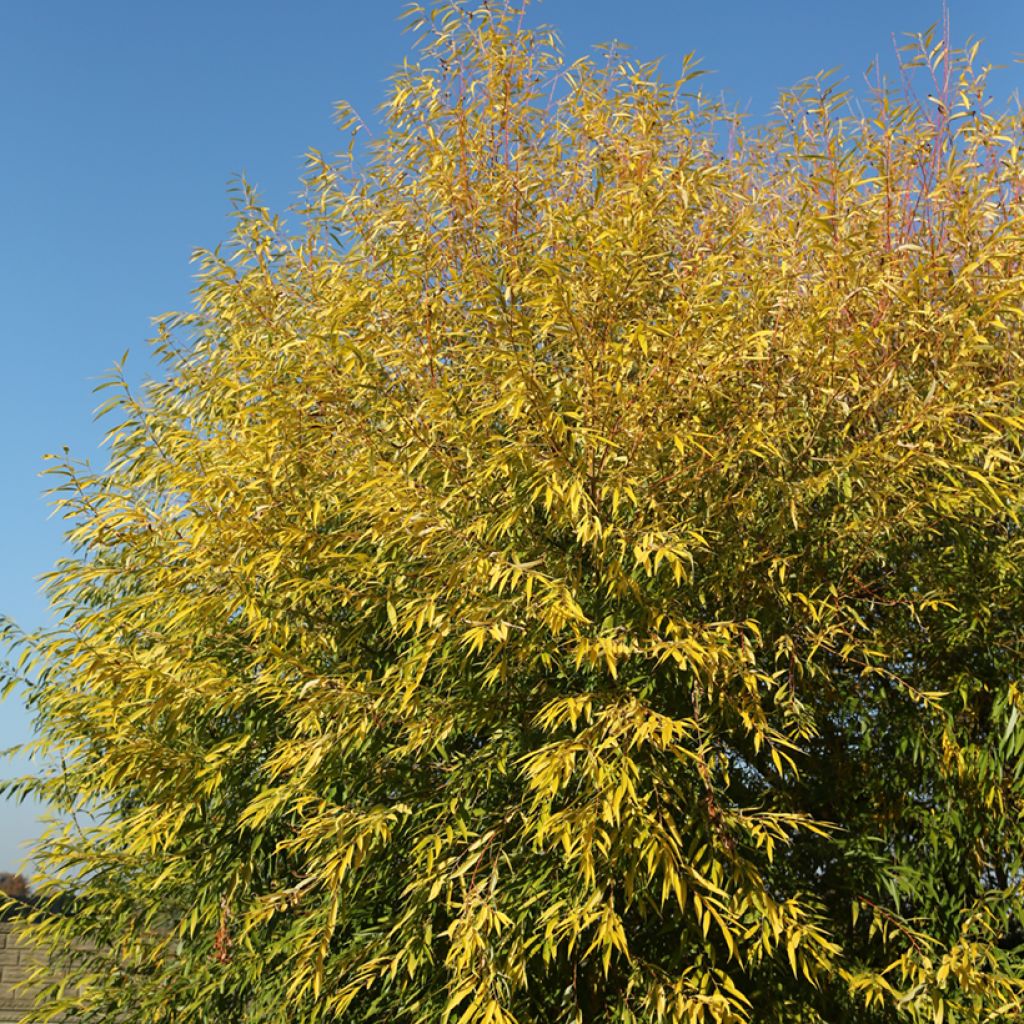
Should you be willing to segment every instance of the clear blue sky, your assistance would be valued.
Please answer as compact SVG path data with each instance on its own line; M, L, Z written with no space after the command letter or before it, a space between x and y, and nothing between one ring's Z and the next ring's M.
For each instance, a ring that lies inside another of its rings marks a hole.
M42 455L68 445L76 456L102 460L92 386L128 347L130 376L137 379L150 367L145 344L152 316L189 304L192 248L216 244L227 231L225 182L242 170L280 210L293 196L306 149L333 150L332 103L345 98L367 115L383 100L386 79L411 43L398 24L401 0L301 0L288 4L266 0L98 0L7 0L0 11L0 181L3 206L0 289L5 315L0 323L3 500L0 504L0 611L29 628L48 621L36 580L61 553L61 525L49 518L39 475ZM548 0L532 8L532 19L557 26L569 57L576 58L598 43L620 38L640 58L663 57L668 72L692 49L716 75L704 81L759 117L769 110L777 91L821 69L841 65L855 82L876 54L891 58L891 34L920 30L941 17L940 0L717 0ZM950 0L953 42L983 36L988 60L1009 65L997 81L1002 93L1024 84L1024 68L1011 60L1024 47L1024 5L1016 0ZM35 832L34 809L0 804L0 871L20 862L19 844ZM13 700L0 707L0 748L29 737L29 719Z

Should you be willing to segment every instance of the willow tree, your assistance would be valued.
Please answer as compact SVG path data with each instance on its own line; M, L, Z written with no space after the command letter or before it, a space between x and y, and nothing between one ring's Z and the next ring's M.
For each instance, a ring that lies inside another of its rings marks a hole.
M1024 537L1021 533L1024 348L1021 121L992 110L976 55L926 33L904 63L941 102L925 106L879 82L856 106L824 78L783 97L770 123L751 133L700 92L692 59L675 83L613 51L564 67L554 38L500 5L420 11L419 59L395 75L377 138L337 159L314 155L291 229L241 188L231 242L202 256L194 310L163 322L156 344L167 372L138 398L113 374L109 465L101 473L61 461L56 493L75 553L48 580L59 626L23 640L42 770L18 786L53 806L56 821L34 851L42 874L35 938L67 953L76 990L52 991L42 1011L73 1007L83 1020L436 1024L1020 1021L1024 812Z

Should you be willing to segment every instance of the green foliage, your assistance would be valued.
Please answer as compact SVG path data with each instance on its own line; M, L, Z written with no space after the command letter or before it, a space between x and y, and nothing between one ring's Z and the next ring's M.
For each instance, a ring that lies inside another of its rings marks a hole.
M50 802L58 816L37 849L41 895L63 903L37 915L36 937L71 956L83 1020L415 1024L982 1022L1022 1019L1024 805L1024 536L1021 532L1024 415L1021 119L991 112L976 57L925 34L905 62L944 102L926 108L882 83L856 106L825 76L784 97L770 126L754 134L701 94L691 58L674 84L614 52L563 68L552 36L523 27L518 11L488 5L417 12L422 60L395 75L380 138L333 161L312 155L296 235L240 186L234 235L222 251L203 253L195 311L162 321L158 346L168 372L137 401L117 373L109 380L112 460L102 473L61 461L55 491L77 552L48 579L60 626L21 641L46 770L13 786Z

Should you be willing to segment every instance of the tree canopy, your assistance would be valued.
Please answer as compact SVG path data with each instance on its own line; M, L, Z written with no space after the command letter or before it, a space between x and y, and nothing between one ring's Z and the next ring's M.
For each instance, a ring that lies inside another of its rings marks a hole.
M16 899L26 899L30 894L28 883L21 873L0 872L0 895Z
M81 1020L413 1024L738 1024L1014 1021L1024 1013L1024 847L1023 226L1021 113L994 110L977 53L926 32L903 54L904 85L877 82L854 99L824 75L781 97L771 121L753 130L703 93L693 57L675 82L614 48L566 67L554 36L511 7L486 3L413 10L418 55L395 74L376 136L344 107L338 124L355 142L337 158L311 154L301 204L282 220L241 182L230 241L201 257L194 310L161 320L155 345L167 373L136 396L117 370L108 381L111 457L102 471L58 459L55 493L75 552L48 577L58 626L15 641L37 721L39 773L8 788L46 800L56 816L39 845L34 937L69 956L68 990L52 989L40 1012L73 1006ZM912 80L938 102L918 104Z

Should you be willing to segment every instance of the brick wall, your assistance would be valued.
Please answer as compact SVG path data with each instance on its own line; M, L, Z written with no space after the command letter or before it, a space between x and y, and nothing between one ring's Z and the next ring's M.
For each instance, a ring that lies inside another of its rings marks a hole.
M29 949L18 940L18 921L0 921L0 1024L17 1024L25 1012L32 1005L32 993L23 989L15 990L14 986L26 977L33 966L39 962L39 954Z

